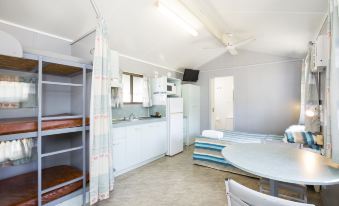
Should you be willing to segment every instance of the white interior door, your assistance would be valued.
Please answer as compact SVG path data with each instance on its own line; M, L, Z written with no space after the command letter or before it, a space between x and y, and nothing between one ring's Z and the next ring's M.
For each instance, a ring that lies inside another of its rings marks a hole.
M211 128L218 130L233 130L234 126L234 80L233 76L229 76L225 77L217 77L212 80L210 85L211 87L211 95L210 99L211 105Z

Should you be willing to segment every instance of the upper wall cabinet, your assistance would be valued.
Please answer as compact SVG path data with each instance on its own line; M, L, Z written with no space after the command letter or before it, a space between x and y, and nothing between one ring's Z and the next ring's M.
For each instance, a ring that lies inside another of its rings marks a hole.
M167 78L165 75L164 77L154 78L152 81L152 95L153 105L166 105L167 93Z
M181 97L181 80L179 79L162 76L164 77L154 78L152 81L152 93L153 105L166 105L167 103L167 96L174 97Z
M180 79L168 77L167 80L167 96L176 97L181 97L181 81Z
M329 56L329 37L326 35L320 35L317 39L315 49L315 66L317 70L326 68L328 64Z
M122 87L120 71L119 64L119 56L118 52L111 50L111 66L113 67L112 72L112 81L111 86L114 87Z

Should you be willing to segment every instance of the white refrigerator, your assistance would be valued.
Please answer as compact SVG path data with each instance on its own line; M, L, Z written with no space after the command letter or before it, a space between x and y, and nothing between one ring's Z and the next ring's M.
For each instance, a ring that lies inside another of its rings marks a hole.
M186 123L186 133L184 136L184 140L186 146L190 145L194 143L194 138L199 135L201 134L200 127L200 87L196 85L189 84L186 84L182 85L182 93L184 104L184 116L187 118Z
M183 98L167 98L166 116L167 118L167 128L168 146L167 155L172 156L179 153L183 151Z

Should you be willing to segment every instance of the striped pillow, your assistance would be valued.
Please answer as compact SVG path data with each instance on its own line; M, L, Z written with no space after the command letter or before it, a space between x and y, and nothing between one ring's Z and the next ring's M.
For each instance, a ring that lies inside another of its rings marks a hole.
M316 136L311 132L305 132L307 131L301 132L287 132L286 130L284 137L285 135L285 140L290 143L298 143L306 145L311 148L314 149L319 150L320 148L320 146L316 144Z

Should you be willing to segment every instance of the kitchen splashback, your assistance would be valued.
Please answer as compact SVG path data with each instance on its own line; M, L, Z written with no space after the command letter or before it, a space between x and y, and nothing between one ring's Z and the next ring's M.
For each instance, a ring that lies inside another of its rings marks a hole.
M166 116L166 106L162 105L154 105L156 106L152 106L150 109L150 115L154 115L156 112L160 112L161 116L164 117Z
M153 115L156 113L154 112L160 112L161 116L164 117L166 116L166 106L153 106L149 108L142 107L142 105L140 104L125 105L121 108L112 108L112 118L115 119L120 119L125 117L129 117L129 115L133 113L136 117L143 117Z
M144 107L141 106L143 105L137 104L129 105L123 104L125 105L121 108L112 108L112 118L114 119L118 119L126 117L128 118L131 113L132 115L132 113L137 117L142 117L149 116L149 109Z

